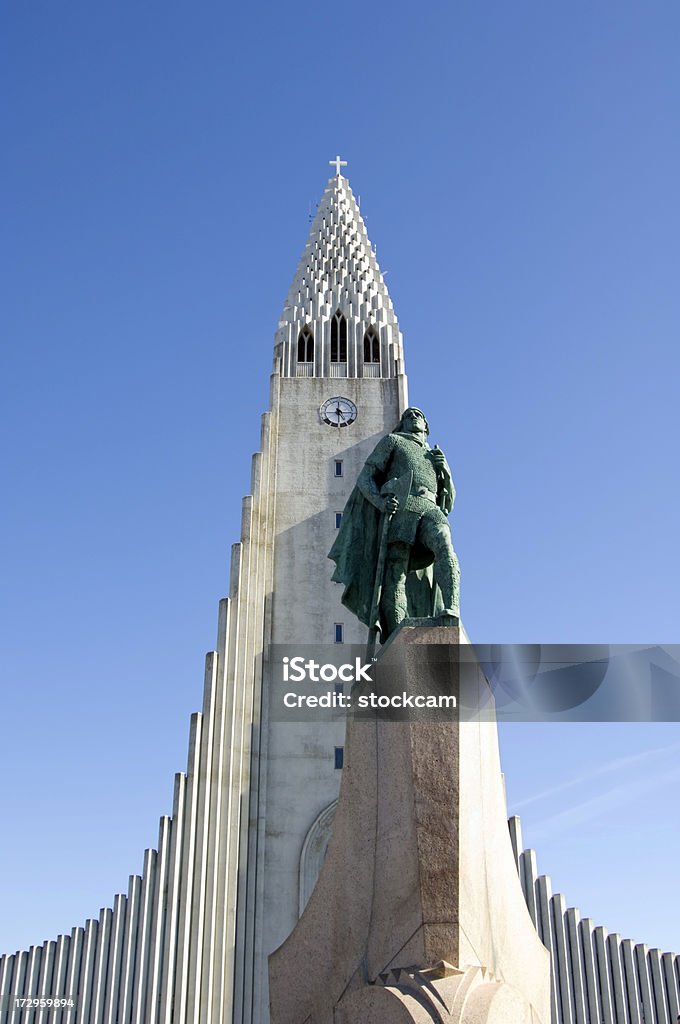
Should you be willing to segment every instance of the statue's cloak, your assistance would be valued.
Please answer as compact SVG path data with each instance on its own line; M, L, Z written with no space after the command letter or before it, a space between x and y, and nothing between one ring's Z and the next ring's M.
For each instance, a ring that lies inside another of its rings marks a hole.
M381 616L378 622L371 622L372 601L378 564L382 517L381 513L363 494L357 485L353 490L346 504L338 534L328 556L336 565L332 580L345 586L341 601L368 628L377 627L381 636L385 636L387 627ZM411 549L406 585L409 616L424 617L440 614L444 607L439 588L433 583L431 567L432 555L419 545L414 545Z
M356 615L362 623L370 627L374 625L370 620L373 595L378 559L382 516L379 510L355 486L345 506L339 531L328 557L337 564L332 577L333 581L345 584L341 602Z

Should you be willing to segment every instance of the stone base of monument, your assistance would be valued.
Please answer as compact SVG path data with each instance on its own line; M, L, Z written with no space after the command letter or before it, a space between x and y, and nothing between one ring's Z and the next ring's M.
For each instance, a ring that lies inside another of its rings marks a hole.
M487 970L476 966L460 971L448 965L449 970L444 978L433 978L426 972L398 970L390 972L377 984L356 990L343 997L335 1010L333 1020L335 1024L430 1024L435 1021L439 1024L482 1024L537 1024L539 1019L534 1009L518 991L508 984L491 981Z
M539 940L526 908L510 844L495 722L487 713L491 697L482 670L470 667L468 657L465 674L465 702L487 708L482 720L461 716L457 710L439 713L402 712L398 721L390 710L348 720L343 778L328 851L316 887L292 935L269 958L271 1024L398 1024L403 1021L478 1024L550 1024L549 955ZM460 633L457 627L404 625L379 654L373 690L378 696L404 692L424 696L461 695ZM352 694L355 705L371 686Z

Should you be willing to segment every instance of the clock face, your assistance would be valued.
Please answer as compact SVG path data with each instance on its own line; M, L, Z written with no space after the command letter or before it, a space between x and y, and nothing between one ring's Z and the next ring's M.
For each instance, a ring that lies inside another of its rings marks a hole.
M320 408L320 414L323 421L332 426L337 427L345 427L351 424L356 419L357 413L357 406L350 400L343 397L333 397L324 402Z

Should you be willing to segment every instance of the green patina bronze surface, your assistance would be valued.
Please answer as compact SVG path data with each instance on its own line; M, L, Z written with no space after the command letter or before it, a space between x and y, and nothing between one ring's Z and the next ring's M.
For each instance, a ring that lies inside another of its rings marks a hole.
M336 563L333 579L344 584L343 604L384 641L404 618L457 618L459 614L459 566L452 544L447 517L453 506L455 493L450 470L443 453L427 444L429 429L425 416L418 408L408 408L396 429L381 440L367 460L344 510L340 530L328 557Z

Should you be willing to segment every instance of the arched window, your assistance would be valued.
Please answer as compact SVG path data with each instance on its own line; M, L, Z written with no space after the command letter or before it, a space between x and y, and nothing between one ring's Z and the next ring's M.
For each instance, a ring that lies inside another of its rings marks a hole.
M347 322L345 318L338 309L331 320L331 362L347 362Z
M378 333L375 327L371 325L367 330L364 336L364 362L369 363L380 363L380 343Z
M308 326L304 326L300 332L298 339L297 358L297 363L311 363L314 359L314 340L312 331Z

